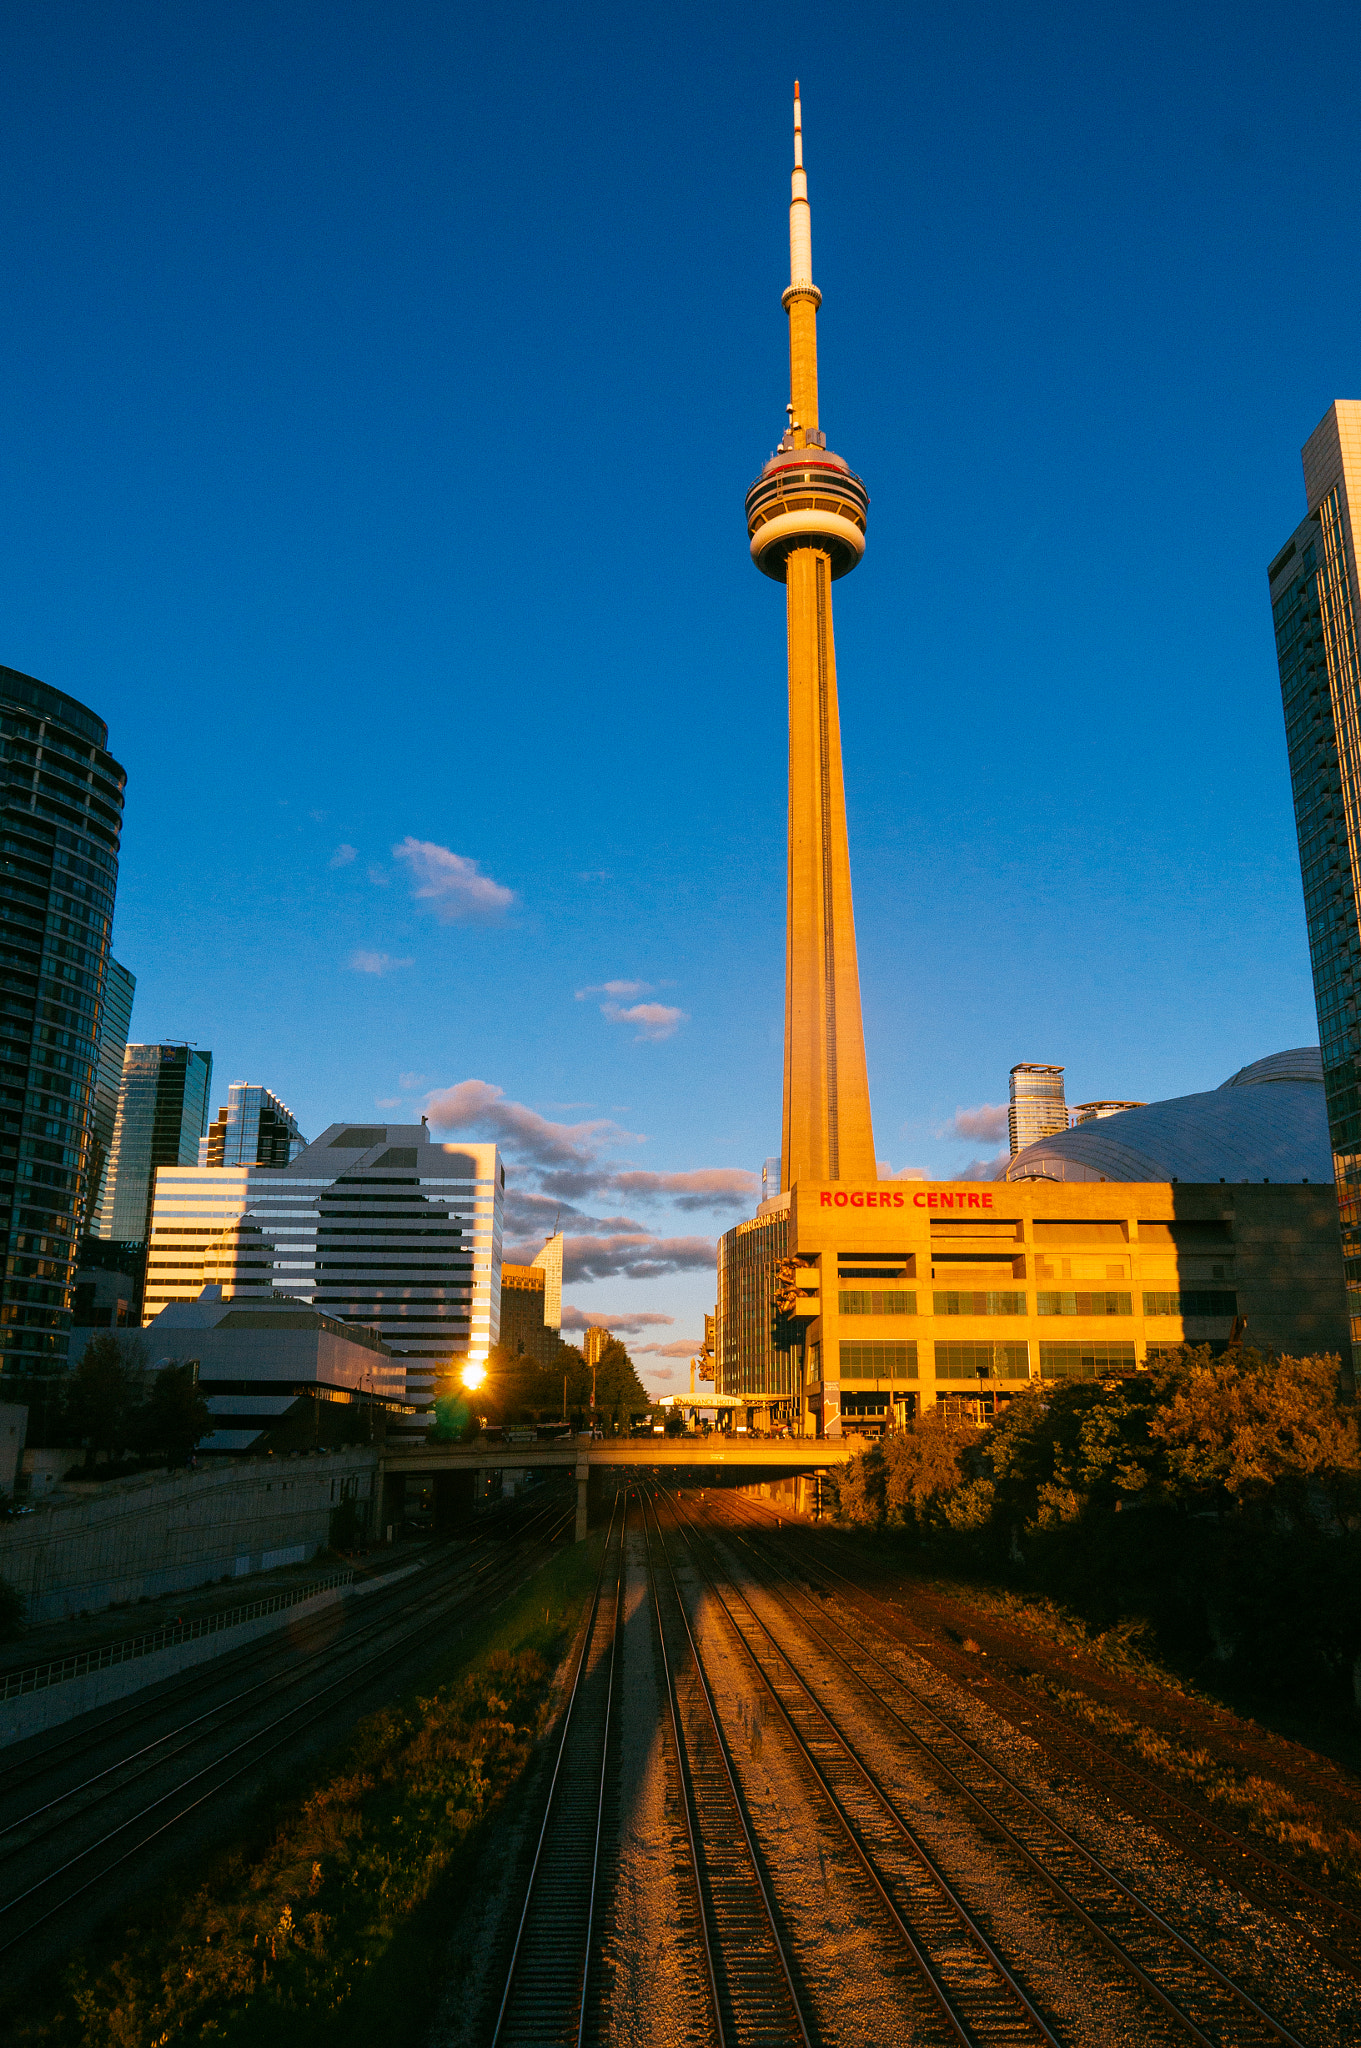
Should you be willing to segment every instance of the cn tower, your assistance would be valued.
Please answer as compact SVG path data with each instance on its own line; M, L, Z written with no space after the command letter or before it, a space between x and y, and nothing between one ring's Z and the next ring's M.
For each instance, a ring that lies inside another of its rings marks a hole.
M782 297L789 324L790 380L789 424L776 451L746 495L751 558L766 575L785 584L787 596L789 759L785 1047L781 1169L782 1191L802 1180L875 1182L877 1175L864 1045L845 808L830 585L856 567L864 552L868 493L842 457L829 451L819 424L816 323L821 294L812 280L810 212L803 161L800 93L794 88L794 161L790 215L790 282Z

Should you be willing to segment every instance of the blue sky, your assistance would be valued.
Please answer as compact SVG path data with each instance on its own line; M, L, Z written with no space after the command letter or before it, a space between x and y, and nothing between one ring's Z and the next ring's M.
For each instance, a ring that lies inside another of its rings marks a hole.
M139 978L134 1036L190 1038L214 1050L216 1101L235 1077L273 1086L313 1132L334 1118L439 1111L505 1143L522 1234L560 1201L576 1244L568 1302L636 1322L635 1341L687 1351L714 1289L708 1247L779 1134L783 930L784 652L782 595L748 564L741 499L783 426L790 84L802 77L821 318L822 421L873 497L866 563L837 589L838 666L868 1050L880 1157L945 1176L995 1148L955 1114L1002 1101L1015 1059L1062 1061L1070 1097L1160 1097L1214 1085L1251 1058L1316 1038L1264 566L1304 512L1298 448L1334 396L1358 396L1361 17L1325 3L1298 25L1268 7L462 8L416 4L14 5L6 10L0 92L2 658L95 706L130 777L115 950Z

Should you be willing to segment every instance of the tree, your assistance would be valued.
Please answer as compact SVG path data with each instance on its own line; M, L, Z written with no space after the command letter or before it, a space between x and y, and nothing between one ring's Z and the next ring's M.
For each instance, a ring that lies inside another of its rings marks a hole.
M1361 1445L1356 1412L1338 1407L1339 1361L1335 1356L1269 1357L1251 1348L1235 1346L1216 1359L1207 1349L1186 1350L1162 1369L1162 1399L1150 1425L1150 1436L1163 1453L1169 1485L1183 1495L1242 1504L1281 1490L1298 1497L1312 1481L1332 1492L1361 1477Z
M616 1422L636 1408L646 1408L649 1404L649 1397L638 1376L630 1355L621 1341L611 1336L603 1346L596 1369L596 1403L599 1410L611 1414Z
M188 1464L199 1440L207 1433L211 1420L208 1404L200 1392L192 1365L173 1362L166 1365L156 1376L150 1396L140 1418L139 1434L146 1449L164 1452L170 1464Z
M67 1436L86 1447L86 1467L92 1467L99 1452L114 1456L126 1448L134 1433L136 1412L142 1402L142 1375L128 1360L116 1337L103 1333L90 1339L73 1373L67 1394L65 1424Z

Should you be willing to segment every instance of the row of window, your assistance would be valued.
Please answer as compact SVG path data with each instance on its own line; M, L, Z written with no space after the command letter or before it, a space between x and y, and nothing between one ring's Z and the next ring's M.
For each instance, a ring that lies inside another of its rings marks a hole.
M1234 1316L1237 1312L1236 1292L1229 1290L1196 1290L1143 1292L1144 1316ZM1133 1313L1131 1292L1114 1290L1092 1292L1038 1291L1035 1310L1039 1316L1128 1316ZM933 1292L933 1306L935 1315L1026 1315L1025 1291L949 1291ZM843 1315L889 1315L914 1316L918 1311L915 1291L872 1291L844 1290L839 1293L839 1312Z
M1028 1343L975 1343L942 1341L934 1344L934 1378L977 1383L980 1379L1025 1380L1031 1376ZM1039 1342L1039 1370L1042 1378L1095 1377L1108 1372L1132 1372L1137 1367L1133 1342L1100 1340L1092 1342ZM894 1344L840 1343L840 1380L912 1381L919 1377L918 1344L911 1341Z

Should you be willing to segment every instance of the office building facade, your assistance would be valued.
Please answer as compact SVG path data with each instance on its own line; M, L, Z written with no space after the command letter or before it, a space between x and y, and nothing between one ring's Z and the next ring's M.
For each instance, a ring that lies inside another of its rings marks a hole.
M1348 1283L1351 1343L1361 1345L1361 656L1357 651L1361 599L1353 505L1361 512L1361 401L1335 401L1302 449L1307 515L1269 566L1269 580L1323 1069L1324 1087Z
M136 983L135 976L110 957L106 978L98 1038L98 1051L92 1117L92 1140L85 1227L87 1234L93 1232L99 1216L115 1122L124 1058L129 1037Z
M773 1196L755 1217L736 1225L718 1239L717 1304L712 1323L713 1373L716 1393L744 1400L776 1422L790 1421L800 1412L802 1324L779 1313L782 1280L789 1258L789 1196ZM711 1319L706 1316L706 1338Z
M0 1226L6 1251L0 1278L0 1364L7 1378L51 1379L69 1366L71 1301L78 1242L88 1206L100 1021L106 990L126 775L107 750L108 726L86 706L30 676L0 667L0 804L6 889L0 900L0 928L6 964L4 1001L0 1006Z
M974 1415L993 1414L1028 1383L1136 1372L1159 1353L1189 1342L1224 1349L1238 1324L1261 1349L1294 1354L1337 1352L1346 1343L1347 1321L1335 1196L1331 1184L1058 1183L1028 1180L991 1183L803 1184L782 1199L793 1271L787 1295L804 1329L804 1382L797 1426L808 1434L894 1427L941 1400L970 1402Z
M305 1147L306 1141L292 1112L263 1085L239 1083L230 1084L227 1105L221 1106L199 1145L198 1164L213 1167L252 1165L287 1166Z
M178 1168L157 1173L143 1318L148 1323L170 1302L196 1300L205 1286L219 1286L225 1299L268 1301L279 1294L292 1296L338 1321L375 1330L403 1368L407 1403L428 1407L437 1378L465 1362L482 1363L500 1334L501 1254L504 1177L495 1145L436 1144L425 1127L334 1124L285 1167Z
M1019 1063L1011 1069L1008 1123L1011 1158L1032 1143L1068 1128L1063 1067L1036 1063Z
M162 1167L182 1167L197 1160L200 1140L206 1128L213 1055L182 1043L127 1045L97 1234L102 1238L126 1241L148 1241L156 1173Z

